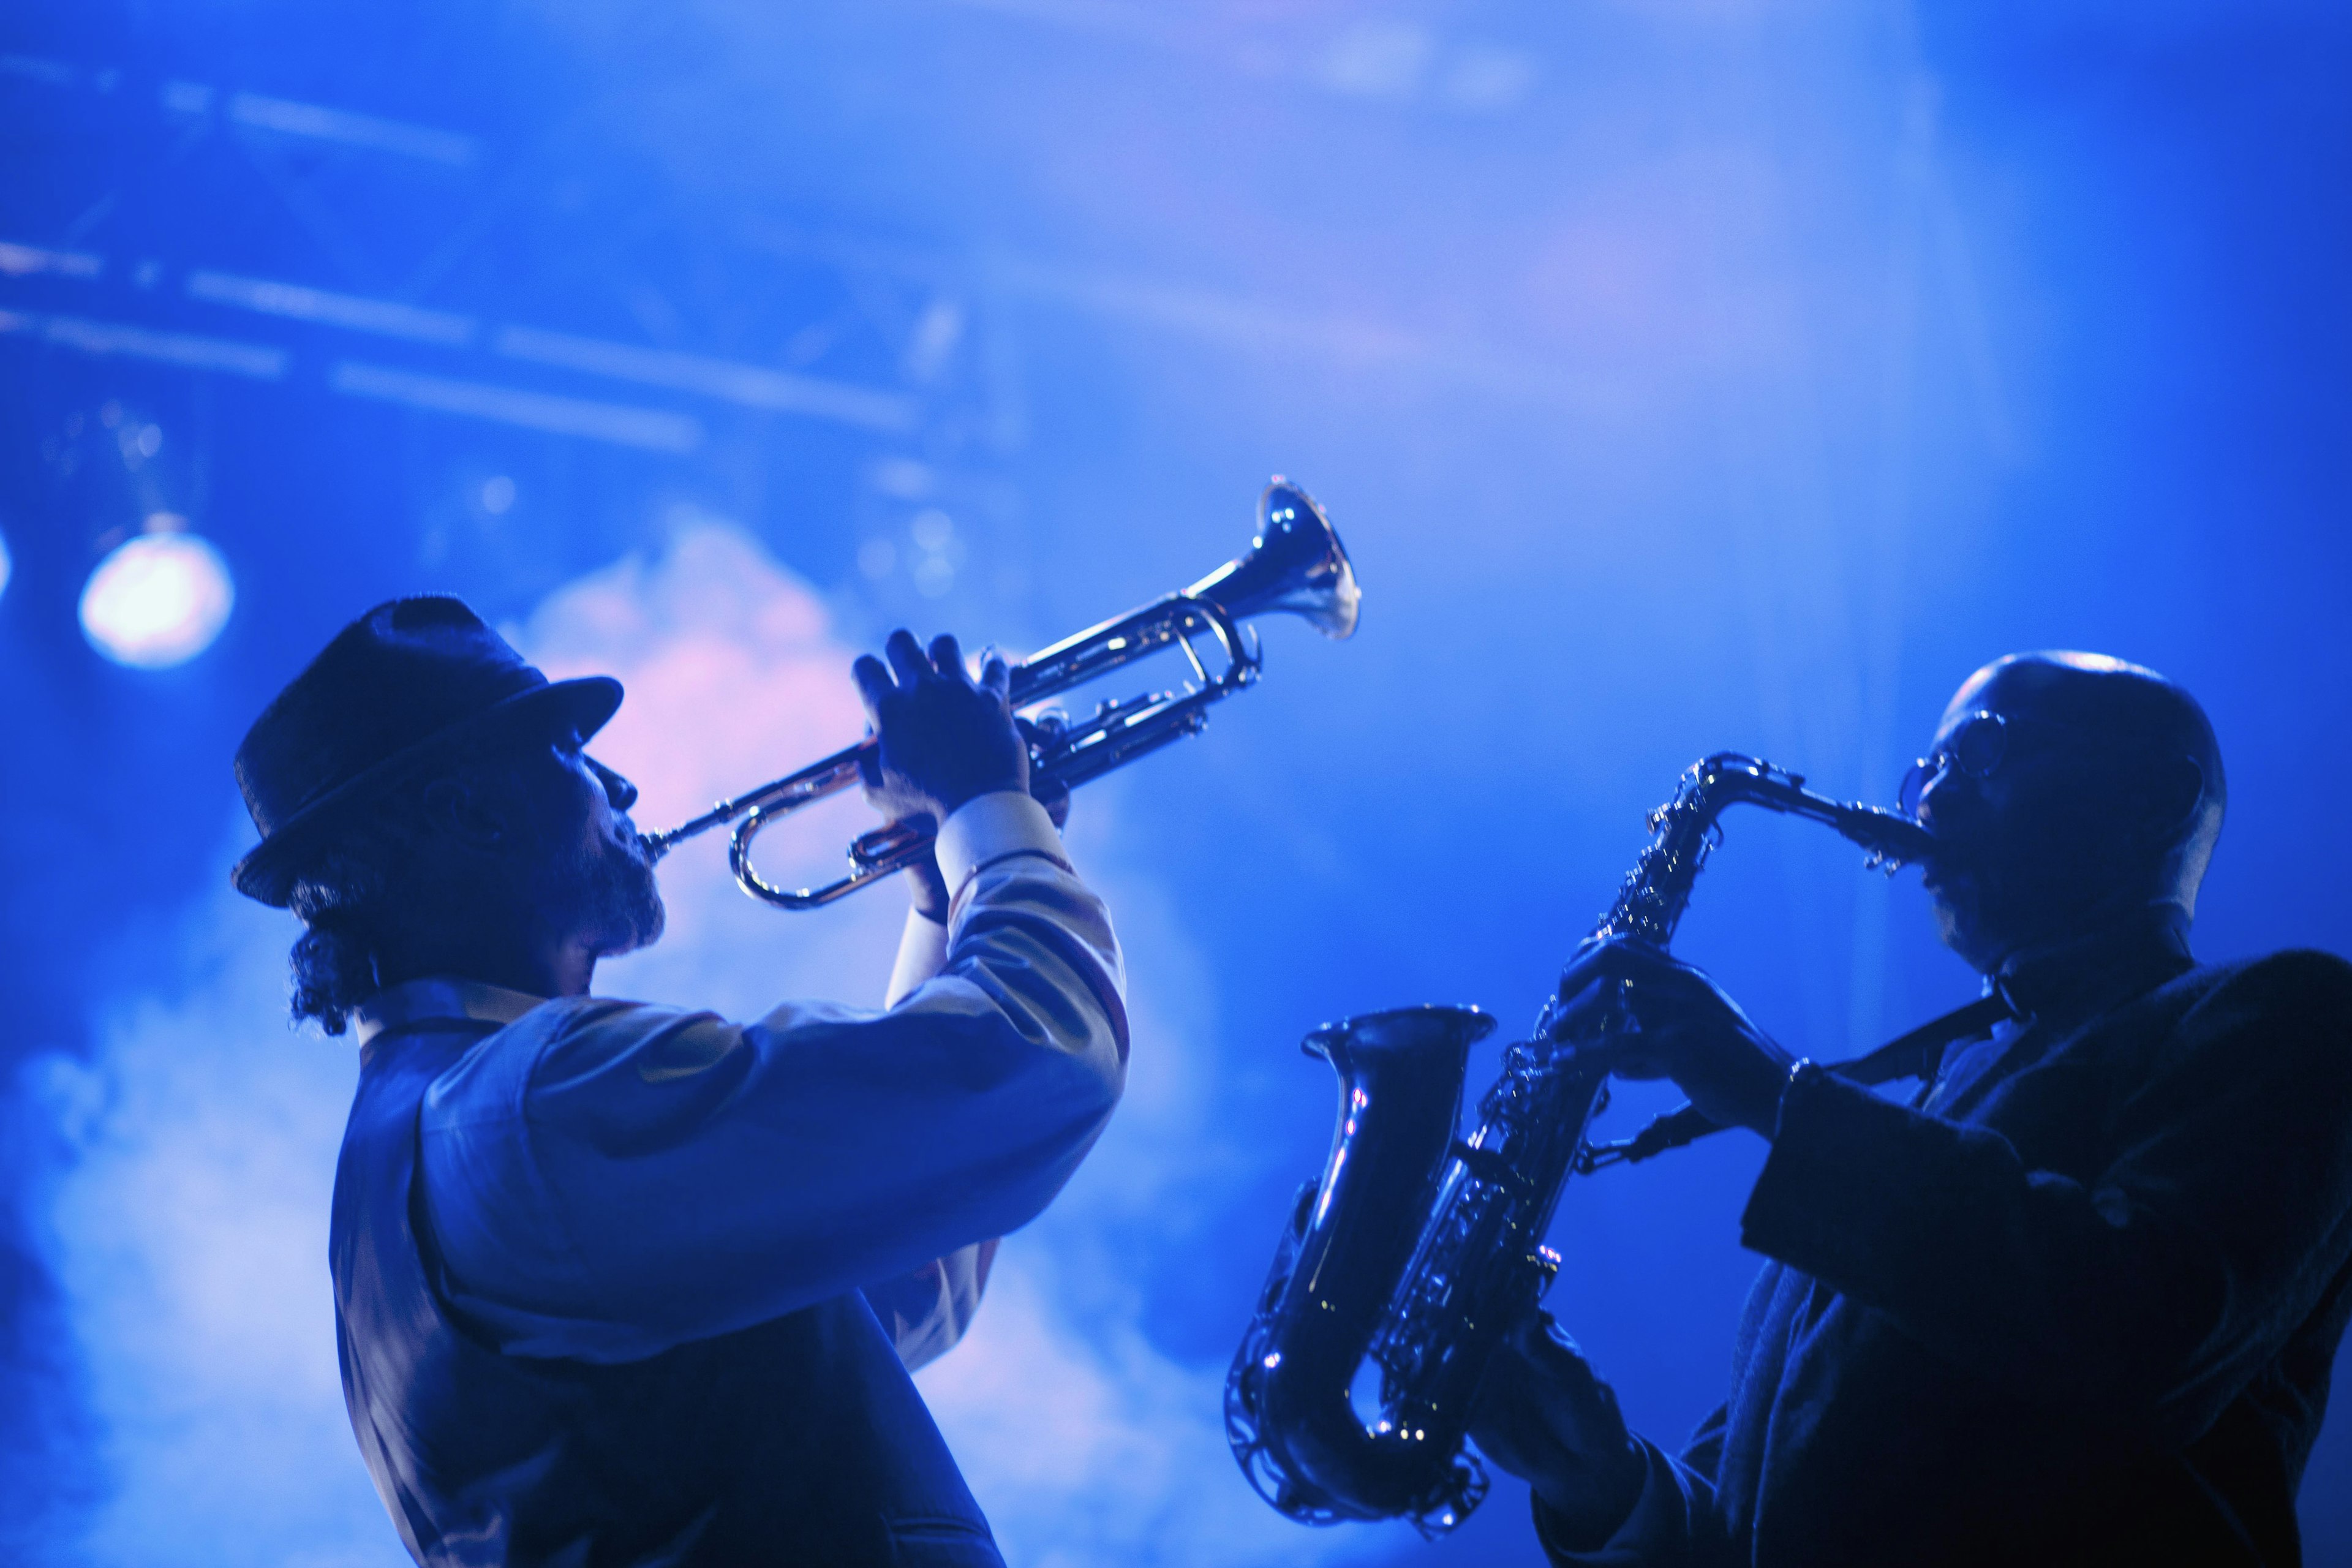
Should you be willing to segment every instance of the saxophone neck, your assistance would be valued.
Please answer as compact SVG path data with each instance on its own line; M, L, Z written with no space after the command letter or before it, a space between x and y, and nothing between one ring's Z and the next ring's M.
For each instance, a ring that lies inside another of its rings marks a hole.
M1841 801L1809 787L1804 776L1751 756L1724 752L1702 760L1685 773L1675 799L1654 812L1651 820L1661 844L1675 836L1712 842L1716 820L1727 806L1743 802L1822 823L1872 853L1874 862L1893 867L1922 860L1933 849L1934 837L1916 821L1899 813L1854 802Z
M1802 775L1790 773L1755 759L1738 758L1757 770L1748 798L1769 808L1822 822L1869 852L1871 865L1891 870L1921 861L1933 849L1934 837L1916 820L1899 813L1855 802L1843 802L1807 787Z
M1674 798L1654 809L1647 819L1654 837L1589 940L1633 939L1667 947L1718 834L1717 820L1729 806L1744 803L1822 823L1868 851L1871 865L1891 871L1923 859L1933 849L1933 835L1906 816L1858 803L1843 802L1808 787L1804 777L1748 754L1722 752L1701 760L1683 774Z

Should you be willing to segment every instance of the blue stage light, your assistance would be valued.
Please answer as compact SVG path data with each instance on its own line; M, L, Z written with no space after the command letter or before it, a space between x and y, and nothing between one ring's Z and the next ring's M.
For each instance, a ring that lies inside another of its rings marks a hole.
M0 596L4 596L12 571L12 563L6 545L5 535L0 535Z
M92 573L79 600L79 620L92 646L115 663L140 668L166 668L192 658L214 642L229 616L235 594L226 565L215 548L200 538L178 532L156 532L135 538L111 552Z

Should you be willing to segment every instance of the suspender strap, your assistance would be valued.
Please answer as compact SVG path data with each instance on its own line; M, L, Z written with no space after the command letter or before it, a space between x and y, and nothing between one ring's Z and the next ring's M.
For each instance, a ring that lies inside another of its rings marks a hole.
M1944 1050L1958 1041L1987 1036L1999 1022L2018 1016L2003 993L1998 987L1993 993L1922 1025L1864 1056L1828 1068L1835 1075L1866 1087L1906 1078L1931 1079L1939 1069Z

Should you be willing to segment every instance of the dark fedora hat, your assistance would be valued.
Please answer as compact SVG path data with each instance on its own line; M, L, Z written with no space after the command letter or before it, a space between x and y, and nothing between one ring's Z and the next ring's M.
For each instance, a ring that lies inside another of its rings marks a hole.
M415 596L380 604L343 629L262 712L236 752L235 775L262 842L232 869L236 889L265 903L284 908L309 857L330 840L338 819L457 746L499 732L575 731L583 740L609 721L623 699L620 682L602 676L551 683L460 600L445 596Z

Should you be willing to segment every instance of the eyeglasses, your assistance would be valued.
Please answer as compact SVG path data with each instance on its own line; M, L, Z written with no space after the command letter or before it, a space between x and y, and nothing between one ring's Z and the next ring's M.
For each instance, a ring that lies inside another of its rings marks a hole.
M1985 778L1998 768L2007 754L2009 721L2000 714L1983 710L1967 716L1952 732L1948 744L1915 762L1904 777L1897 799L1901 814L1916 819L1927 787L1953 770L1973 778Z

